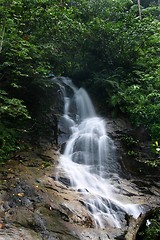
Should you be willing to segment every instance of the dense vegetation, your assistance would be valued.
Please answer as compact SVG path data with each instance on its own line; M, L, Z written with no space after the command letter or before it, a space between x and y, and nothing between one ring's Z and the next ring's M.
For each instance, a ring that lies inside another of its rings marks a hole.
M1 0L0 13L1 18L0 41L0 114L1 121L0 128L0 154L2 159L9 158L10 152L15 151L19 137L27 126L32 125L36 120L36 111L41 109L40 103L45 102L41 98L46 96L47 89L54 88L54 85L50 84L47 78L48 74L52 72L57 75L62 75L72 77L79 84L86 86L92 93L96 95L106 112L110 109L115 112L120 112L125 113L136 126L144 126L151 136L153 143L153 151L158 160L160 149L160 95L159 91L160 87L160 34L159 12L158 1L141 0L141 17L139 14L137 1L125 0L121 1L103 0L96 1L88 0L63 0L59 1L43 0Z

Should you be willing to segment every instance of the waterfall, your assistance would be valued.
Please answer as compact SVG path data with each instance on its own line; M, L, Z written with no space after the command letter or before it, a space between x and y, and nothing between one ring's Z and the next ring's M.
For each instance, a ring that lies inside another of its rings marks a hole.
M131 203L127 198L122 200L119 194L120 188L115 187L119 181L119 172L121 168L117 161L116 152L116 148L112 139L107 135L106 130L107 127L105 121L101 117L97 116L92 103L87 93L83 88L77 89L73 84L71 80L66 78L55 79L63 94L64 102L64 114L61 119L67 130L69 138L66 143L64 151L60 158L59 168L63 169L67 177L70 181L70 185L74 190L82 193L84 198L84 204L92 216L96 227L103 228L108 225L114 227L120 228L123 223L122 219L124 218L126 213L136 218L139 216L140 212L139 206Z

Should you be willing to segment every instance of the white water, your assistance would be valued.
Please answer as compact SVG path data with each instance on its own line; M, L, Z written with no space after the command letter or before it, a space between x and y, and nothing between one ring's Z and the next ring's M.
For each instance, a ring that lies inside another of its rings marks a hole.
M70 135L63 154L60 159L59 167L65 171L66 176L70 179L71 187L80 192L84 195L84 199L85 205L93 216L96 227L102 228L109 225L115 227L120 228L122 224L121 218L124 218L125 212L136 218L139 216L140 212L139 206L133 204L126 199L120 200L119 195L116 193L120 190L113 186L119 181L118 171L119 173L120 168L116 158L116 149L113 142L106 133L106 125L104 120L96 115L95 110L87 93L83 88L78 89L72 84L71 80L62 77L58 82L63 93L64 99L64 109L63 122L66 126ZM72 98L67 95L66 86L70 91Z

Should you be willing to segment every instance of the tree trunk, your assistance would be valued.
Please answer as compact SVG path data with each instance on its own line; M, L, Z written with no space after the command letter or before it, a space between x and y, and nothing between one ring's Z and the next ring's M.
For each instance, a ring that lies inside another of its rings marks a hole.
M136 240L138 231L139 231L140 227L145 226L146 226L146 220L152 218L154 214L158 211L159 211L159 207L157 207L152 209L151 209L145 213L144 214L140 214L140 216L136 219L135 219L131 216L129 216L128 223L128 228L127 232L125 236L125 240Z
M141 7L140 0L138 0L138 6L139 16L140 20L142 18L141 15Z
M129 219L129 225L127 233L125 236L125 240L136 240L137 233L141 225L143 224L146 217L146 214L142 214L144 215L140 215L137 219L135 219L131 216Z
M5 21L2 26L1 32L0 35L0 53L1 53L4 39L5 29Z

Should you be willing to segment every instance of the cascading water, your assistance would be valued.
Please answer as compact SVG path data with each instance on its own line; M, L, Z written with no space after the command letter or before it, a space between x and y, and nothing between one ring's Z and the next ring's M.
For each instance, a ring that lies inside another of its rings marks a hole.
M116 149L113 142L106 133L105 121L96 115L93 105L87 93L83 88L77 89L72 83L70 79L62 78L55 80L60 87L64 98L64 114L61 119L61 122L67 127L67 131L70 136L67 142L63 155L61 155L60 160L59 168L63 169L68 179L69 178L71 187L83 194L84 200L84 204L92 215L96 226L102 228L111 225L109 226L120 228L123 223L121 219L124 218L125 214L126 213L136 218L141 213L139 206L129 203L128 200L121 200L118 193L119 189L115 186L119 179L118 175L120 168L116 158ZM67 95L67 87L71 93L71 97Z

